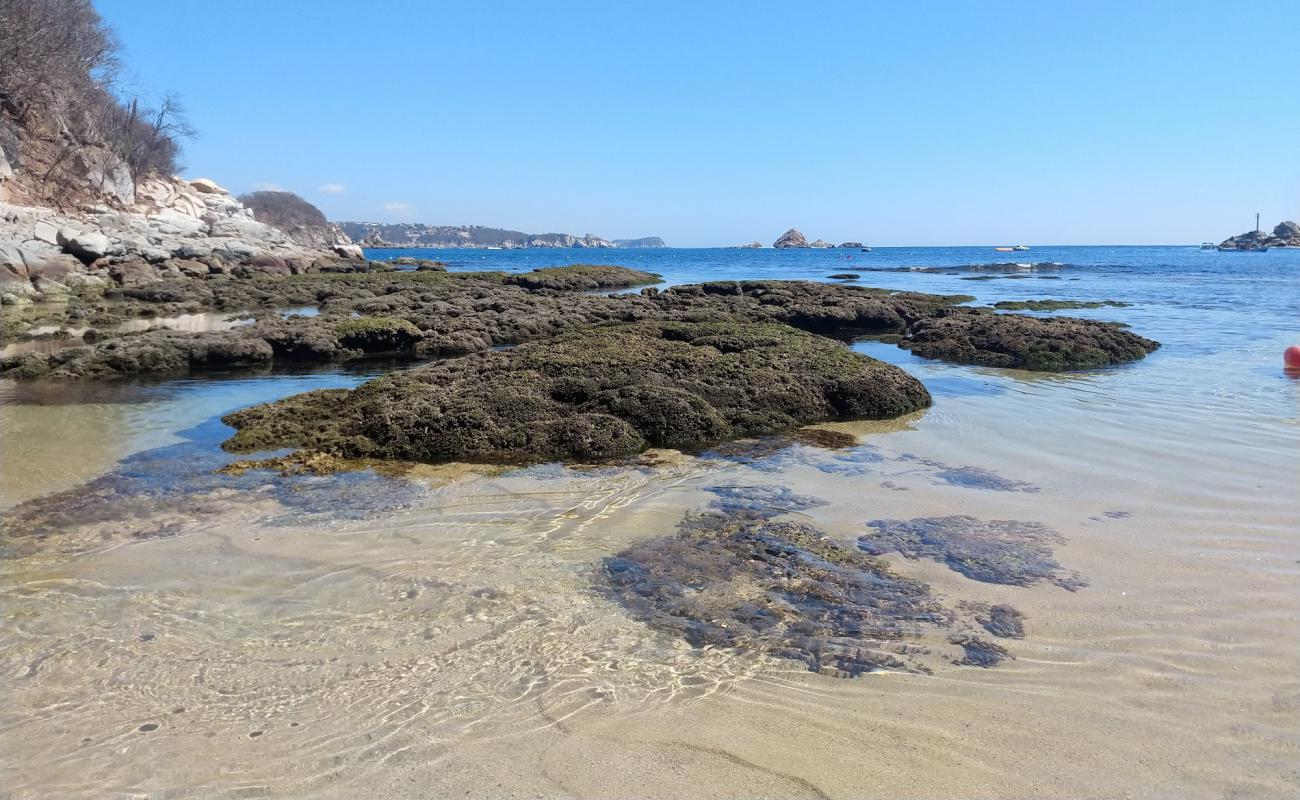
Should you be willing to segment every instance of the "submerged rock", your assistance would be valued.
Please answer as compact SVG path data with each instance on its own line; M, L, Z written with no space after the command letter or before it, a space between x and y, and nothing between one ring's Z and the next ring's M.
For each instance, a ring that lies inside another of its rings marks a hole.
M345 455L400 459L434 463L446 461L526 462L552 460L585 461L629 457L649 447L697 448L713 442L776 431L823 420L890 418L929 406L930 396L920 383L899 368L856 354L836 342L779 325L740 323L639 323L583 330L503 351L480 353L373 380L355 390L314 392L229 414L224 420L239 430L227 446L238 451L284 447L311 447Z
M802 662L812 671L847 677L881 669L928 671L924 665L910 657L915 648L906 643L927 629L947 625L951 616L932 595L926 583L896 575L883 562L841 546L810 525L767 519L738 519L716 514L687 515L675 535L643 541L603 561L597 579L600 591L657 632L684 638L691 646L737 648Z
M939 315L921 320L911 327L910 336L899 345L923 357L988 366L1045 371L1081 370L1113 365L1141 359L1158 348L1158 343L1129 332L1118 324L1065 317L1045 318L993 313L984 310L954 307Z
M961 603L961 609L974 617L975 622L995 637L1021 639L1025 636L1023 621L1025 616L1012 606L1004 604L990 605L982 603Z
M1012 657L1006 648L989 640L970 635L959 635L949 638L950 643L963 647L964 654L962 658L954 660L956 664L964 666L975 666L985 668L995 667L1003 661Z
M1052 299L1040 299L1038 300L1014 301L1001 301L994 303L992 307L1002 310L1016 310L1049 311L1073 309L1093 309L1107 307L1129 307L1129 303L1111 300L1099 301L1076 301Z
M904 520L888 519L873 520L867 524L878 532L858 538L858 547L873 556L896 551L908 559L927 558L945 564L951 569L974 580L991 583L1027 586L1046 581L1074 592L1088 583L1079 573L1065 570L1053 557L1052 545L1064 541L1060 535L1041 523L1010 520L981 520L965 515Z

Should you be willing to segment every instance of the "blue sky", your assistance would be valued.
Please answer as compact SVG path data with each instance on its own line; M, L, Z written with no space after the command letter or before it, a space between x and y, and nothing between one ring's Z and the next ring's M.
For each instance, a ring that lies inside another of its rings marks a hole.
M638 2L546 3L236 0L97 0L96 6L124 43L128 82L139 92L178 91L201 135L186 147L187 175L211 177L236 192L272 185L299 192L334 218L484 225L620 237L659 235L678 247L770 241L793 224L813 238L881 245L1155 243L1215 241L1251 227L1257 210L1268 224L1300 216L1300 51L1291 35L1298 11L1293 2L968 2L888 3Z

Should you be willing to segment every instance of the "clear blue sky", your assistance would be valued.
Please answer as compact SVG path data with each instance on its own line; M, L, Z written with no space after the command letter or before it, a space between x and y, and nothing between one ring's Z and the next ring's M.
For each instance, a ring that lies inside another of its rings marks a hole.
M661 235L674 246L707 246L771 240L792 224L813 238L876 244L1165 243L1220 239L1251 227L1257 210L1268 224L1300 216L1300 61L1294 0L1270 3L1176 2L642 2L400 2L396 0L97 0L97 7L123 41L129 78L143 92L179 91L200 134L184 154L188 176L209 176L237 192L271 184L301 193L332 217L494 226L619 237Z

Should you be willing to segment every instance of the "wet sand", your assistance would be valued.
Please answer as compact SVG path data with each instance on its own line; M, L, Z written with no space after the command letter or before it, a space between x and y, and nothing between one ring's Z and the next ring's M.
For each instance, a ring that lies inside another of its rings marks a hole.
M349 519L322 505L287 506L267 490L216 495L216 508L160 535L135 538L106 523L50 541L45 549L2 562L4 707L0 719L6 790L14 797L176 796L247 797L301 796L970 797L1293 797L1300 789L1300 513L1292 500L1300 466L1300 430L1293 420L1300 384L1269 384L1267 400L1240 398L1226 363L1195 365L1165 357L1144 368L1053 379L911 361L939 397L935 409L895 423L824 426L854 433L863 445L847 452L799 446L751 461L666 454L660 465L579 471L547 466L507 472L449 467L420 470L416 493L399 509ZM954 665L959 650L939 637L929 641L931 674L877 673L844 681L809 673L803 664L721 649L699 650L648 629L593 589L599 560L647 537L669 535L685 511L705 506L709 487L772 484L828 501L792 515L847 543L869 532L866 521L952 515L1041 522L1063 535L1054 557L1090 582L1076 593L1045 582L1025 587L976 582L935 561L887 556L897 572L926 581L950 608L964 601L1010 604L1025 614L1026 639L1001 641L1015 658L993 669ZM1207 370L1198 390L1170 393L1190 368Z

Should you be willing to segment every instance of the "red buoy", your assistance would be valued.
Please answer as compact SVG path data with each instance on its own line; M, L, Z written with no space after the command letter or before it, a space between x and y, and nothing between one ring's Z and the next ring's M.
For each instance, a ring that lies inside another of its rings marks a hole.
M1300 344L1293 344L1284 350L1284 364L1286 368L1300 370Z

